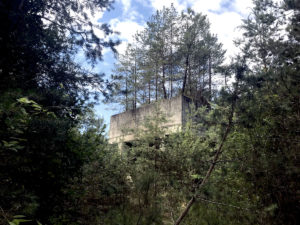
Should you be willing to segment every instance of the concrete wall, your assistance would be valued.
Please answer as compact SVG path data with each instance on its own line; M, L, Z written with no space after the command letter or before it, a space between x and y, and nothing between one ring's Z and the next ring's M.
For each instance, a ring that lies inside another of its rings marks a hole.
M124 132L124 130L137 129L142 127L144 119L147 117L153 117L157 106L156 104L149 104L138 108L135 110L131 110L118 114L111 116L110 122L109 139L109 143L116 143L132 141L135 138L132 134ZM165 114L168 121L167 123L162 124L163 127L167 127L168 132L173 132L181 128L185 120L186 113L188 106L191 101L189 98L183 96L179 96L168 100L162 100L158 102L158 106L163 113Z

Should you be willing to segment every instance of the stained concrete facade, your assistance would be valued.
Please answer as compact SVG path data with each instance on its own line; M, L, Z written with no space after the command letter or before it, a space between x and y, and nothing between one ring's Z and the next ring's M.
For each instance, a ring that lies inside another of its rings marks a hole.
M157 106L160 108L161 112L165 114L168 121L161 126L166 127L168 132L174 132L181 129L184 126L188 112L189 107L192 102L190 98L183 96L179 96L174 98L162 100L156 104L150 104L142 106L134 110L125 111L125 112L111 116L110 122L109 139L109 143L116 143L129 142L135 139L133 133L123 132L125 131L137 129L142 127L144 119L148 117L153 117Z

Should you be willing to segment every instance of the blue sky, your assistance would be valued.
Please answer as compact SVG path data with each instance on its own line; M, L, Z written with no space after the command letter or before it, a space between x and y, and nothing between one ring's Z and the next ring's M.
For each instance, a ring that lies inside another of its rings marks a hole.
M110 11L99 12L93 15L92 18L93 22L110 24L112 29L121 33L117 36L122 42L116 49L121 53L123 53L126 47L126 43L131 42L133 35L138 31L142 30L150 16L165 6L168 7L173 3L174 7L179 11L185 10L187 7L191 7L195 11L207 15L211 25L211 31L218 36L219 40L227 51L226 55L227 59L236 54L238 50L233 44L233 40L241 36L241 31L237 27L241 24L242 20L248 16L250 12L252 4L252 0L115 0L114 9ZM102 52L104 53L103 62L100 62L93 70L100 73L103 72L109 77L113 68L114 63L116 60L111 52L107 49ZM105 123L109 125L110 116L120 112L121 108L117 105L106 105L100 102L95 108L97 115L104 118Z

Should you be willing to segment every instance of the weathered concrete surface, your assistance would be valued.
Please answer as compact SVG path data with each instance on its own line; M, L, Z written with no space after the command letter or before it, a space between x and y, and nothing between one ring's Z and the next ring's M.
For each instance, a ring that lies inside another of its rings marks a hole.
M161 112L165 114L168 121L161 126L166 127L168 132L174 132L182 128L186 120L186 117L189 106L192 101L190 98L183 96L179 96L168 100L162 100L156 104L151 104L145 105L134 110L130 110L122 113L111 116L110 122L109 139L109 143L114 143L129 142L134 139L134 135L130 133L123 131L134 130L142 127L144 119L148 117L153 117L157 106L159 107Z

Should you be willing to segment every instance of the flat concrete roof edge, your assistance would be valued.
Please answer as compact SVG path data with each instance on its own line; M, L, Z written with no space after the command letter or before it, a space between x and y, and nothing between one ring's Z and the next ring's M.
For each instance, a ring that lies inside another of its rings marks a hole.
M112 115L111 117L115 117L121 115L121 114L134 113L140 109L147 107L153 106L156 103L163 102L167 101L168 102L180 97L180 98L184 97L190 99L192 98L189 97L184 95L181 95L174 97L170 99L161 99L155 102L151 102L150 104L146 104L142 105L135 109L127 110L123 112Z

